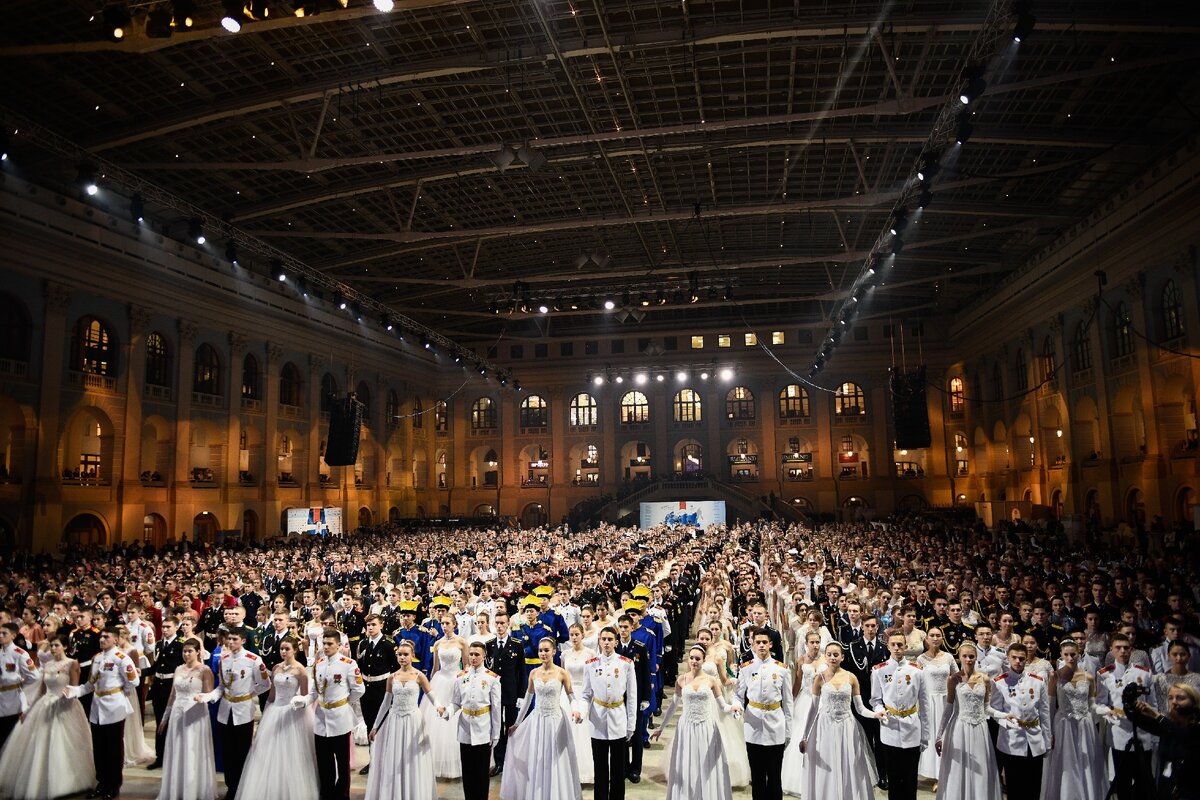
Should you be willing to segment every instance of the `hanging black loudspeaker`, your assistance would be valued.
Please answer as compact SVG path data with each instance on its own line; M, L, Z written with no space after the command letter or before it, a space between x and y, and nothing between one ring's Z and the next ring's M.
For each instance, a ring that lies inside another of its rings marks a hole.
M926 395L926 368L922 365L915 372L909 373L892 372L890 382L895 424L895 448L900 449L921 449L931 446L931 434Z
M362 406L351 393L347 398L334 401L331 411L329 432L324 458L328 466L343 466L356 464L362 420Z

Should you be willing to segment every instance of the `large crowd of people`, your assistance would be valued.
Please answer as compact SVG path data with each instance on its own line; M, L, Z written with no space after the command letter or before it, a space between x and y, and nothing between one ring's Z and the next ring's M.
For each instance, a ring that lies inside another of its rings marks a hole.
M1016 798L1196 797L1200 690L1200 548L1194 535L1134 541L1097 535L1071 542L1060 529L1005 525L991 532L977 522L928 515L809 527L764 521L711 527L506 529L376 528L333 538L291 537L246 547L187 542L68 551L63 559L17 552L0 564L0 798L117 797L126 765L161 771L160 800L216 800L223 776L226 798L349 798L352 773L367 773L366 798L436 798L440 781L460 781L466 800L484 799L495 784L504 800L595 798L623 799L627 784L642 782L644 751L672 730L662 761L667 798L725 800L740 786L761 798L913 798L921 786L948 800Z

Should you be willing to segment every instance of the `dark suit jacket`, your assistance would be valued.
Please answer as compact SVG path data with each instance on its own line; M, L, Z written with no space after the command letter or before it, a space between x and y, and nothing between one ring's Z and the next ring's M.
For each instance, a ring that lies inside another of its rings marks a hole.
M871 672L875 665L885 662L890 656L888 649L882 637L877 635L873 643L869 645L861 638L851 644L843 667L855 675L859 683L860 691L865 698L864 702L869 706L869 701L871 689Z
M499 676L501 685L501 701L506 709L515 709L517 700L525 695L526 689L524 662L524 648L521 641L513 637L510 631L504 648L499 647L499 639L494 639L488 643L485 663L487 668Z
M624 644L617 640L616 653L629 659L634 663L639 705L643 702L649 702L651 693L650 672L650 660L648 648L641 640L631 638L629 644Z

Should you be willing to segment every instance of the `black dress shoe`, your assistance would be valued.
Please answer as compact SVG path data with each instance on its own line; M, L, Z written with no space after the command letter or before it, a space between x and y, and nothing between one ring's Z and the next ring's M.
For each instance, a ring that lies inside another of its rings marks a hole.
M368 764L360 769L358 773L360 775L365 775L369 774L370 765Z
M489 775L493 777L500 775L504 768L500 765L496 765L491 768Z
M161 761L156 760L150 764L145 767L148 770L154 770L161 769L162 765Z
M877 784L878 788L884 791L889 791L889 781L885 778L881 778Z
M640 774L631 774L629 777L630 782L635 784L640 783L641 779Z
M85 794L85 798L91 800L102 797L104 793L98 788L96 788L89 791Z

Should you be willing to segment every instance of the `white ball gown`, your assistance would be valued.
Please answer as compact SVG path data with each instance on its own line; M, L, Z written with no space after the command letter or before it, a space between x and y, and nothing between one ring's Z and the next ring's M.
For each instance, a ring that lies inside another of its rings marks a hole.
M828 683L824 684L820 697L814 699L815 721L811 722L807 742L806 770L802 796L814 800L874 800L874 785L878 780L870 747L861 727L851 712L852 690L848 682L840 687Z
M1057 690L1058 711L1053 724L1054 747L1048 755L1044 773L1042 795L1043 800L1104 800L1110 787L1105 768L1107 754L1098 734L1094 701L1087 681L1059 683Z
M438 656L438 669L430 679L432 702L422 704L427 733L430 743L433 760L435 777L450 779L461 777L462 771L459 744L457 738L458 712L445 719L438 717L435 709L440 706L450 708L455 678L461 670L462 651L458 646L439 647Z
M806 766L806 756L798 749L798 743L802 739L813 703L812 688L816 673L812 664L802 664L801 669L801 685L793 707L792 725L782 764L781 777L781 785L784 793L795 796L801 796ZM826 665L822 664L820 671L824 672Z
M716 724L719 729L731 786L735 788L747 786L750 782L750 770L745 740L743 721L728 714L716 715ZM706 661L702 666L702 671L719 680L718 667L715 663ZM732 699L732 687L722 682L724 704L728 706Z
M90 728L82 706L77 699L62 697L63 689L69 685L71 660L45 662L42 675L45 693L37 699L26 714L25 719L15 727L0 755L0 797L22 800L37 800L74 794L93 788L96 781L92 757Z
M716 720L715 701L709 688L689 686L683 688L680 698L683 709L666 763L667 800L730 800L732 793L728 765L722 740L723 732Z
M299 688L297 676L280 671L273 675L275 697L265 708L245 764L237 796L259 800L316 800L319 796L319 784L316 766L315 743L313 731L313 706L307 703L300 711L291 707L291 700L297 695Z
M208 702L194 702L194 696L204 691L201 674L181 667L176 670L173 684L175 697L173 705L166 711L167 729L164 745L162 776L158 800L213 800L216 796L215 763Z
M393 679L392 692L385 700L386 707L380 711L386 715L376 734L365 800L434 800L437 796L432 753L423 715L418 712L419 687L416 681L401 682ZM425 705L432 705L431 699L426 698Z
M585 647L577 653L569 647L561 653L562 666L568 671L576 694L572 709L582 715L584 722L580 724L571 724L571 729L580 782L584 784L592 784L594 780L594 765L591 748L590 727L587 723L588 715L586 705L582 700L581 691L586 677L586 661L596 656L596 652Z
M125 694L132 708L132 712L126 719L124 729L124 736L125 766L130 767L143 766L149 764L155 760L155 754L152 746L147 743L140 703L135 688L126 688Z
M990 680L984 674L974 687L962 681L956 686L954 702L951 706L945 728L941 733L943 752L940 762L939 786L937 796L940 800L1000 800L1001 796L998 768L987 724L987 690ZM932 706L931 715L942 717L941 707ZM935 749L936 737L931 737L928 749Z
M945 708L947 695L947 681L952 671L956 671L956 665L952 656L943 652L935 659L931 659L924 653L919 656L916 663L921 666L924 677L927 701L932 712L930 718L930 746L922 751L919 759L918 772L919 777L938 780L941 759L932 744L942 737L940 729L943 712Z
M545 681L535 677L533 681L534 697L533 709L524 708L516 730L509 739L500 793L502 800L580 800L582 794L570 720L565 705L561 703L562 685L558 680ZM578 726L587 727L586 721Z

